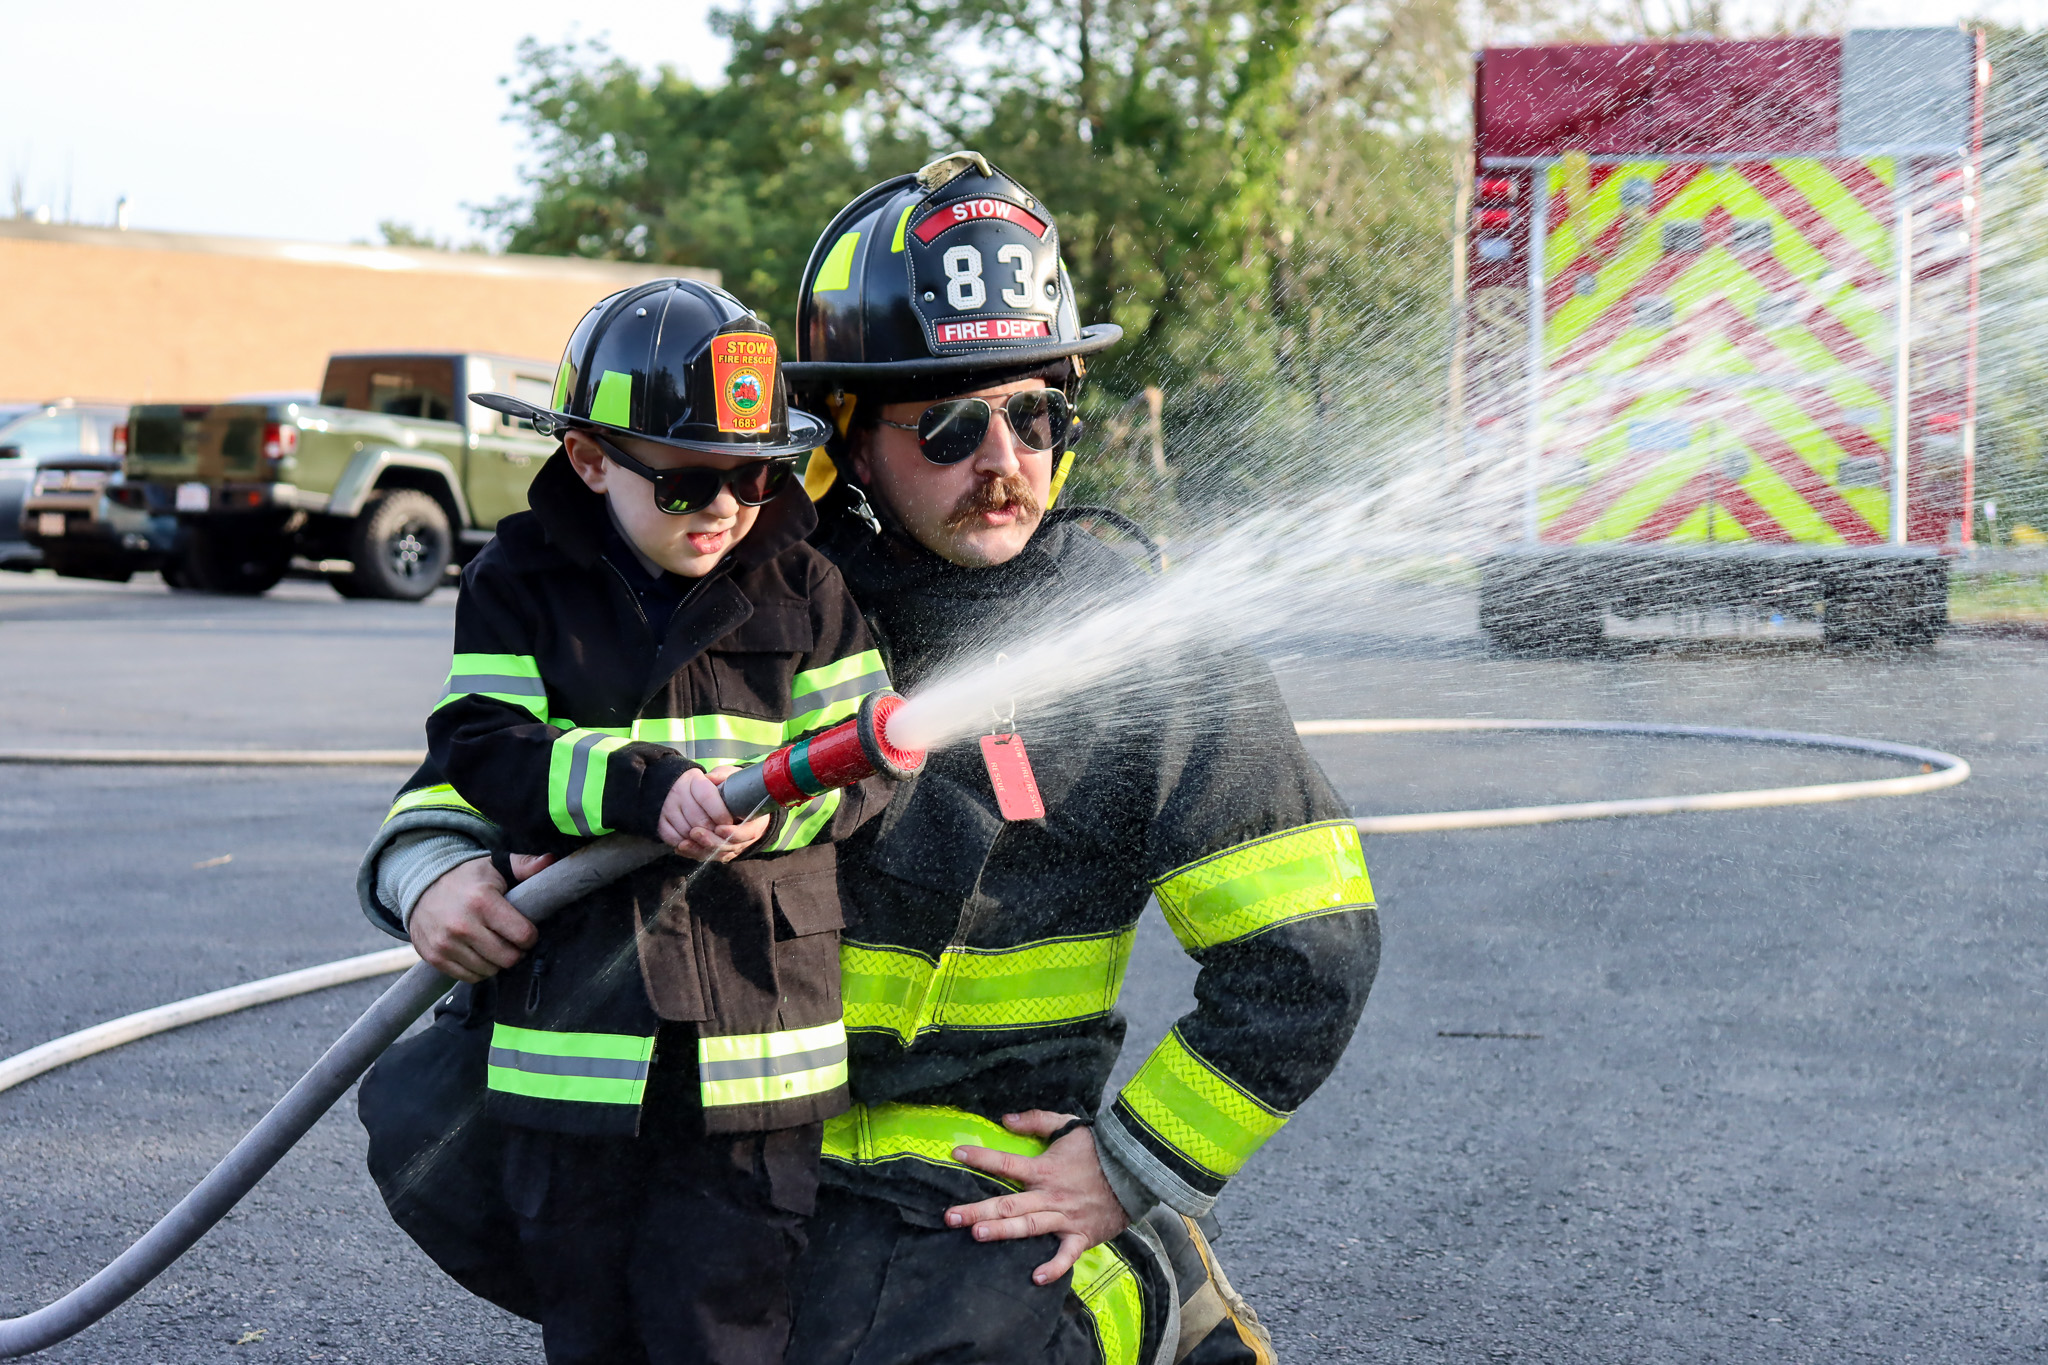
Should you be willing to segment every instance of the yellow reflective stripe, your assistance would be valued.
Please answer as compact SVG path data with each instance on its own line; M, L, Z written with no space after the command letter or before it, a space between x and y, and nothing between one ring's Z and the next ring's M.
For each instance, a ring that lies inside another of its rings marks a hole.
M453 656L444 687L444 694L432 709L437 710L465 696L482 696L526 710L543 720L547 713L546 689L541 679L536 658L527 655L458 653Z
M1102 1365L1137 1365L1143 1334L1143 1310L1142 1289L1136 1273L1112 1243L1101 1243L1085 1251L1077 1258L1072 1273L1071 1289L1094 1327Z
M836 241L821 264L813 286L813 293L843 291L850 287L855 250L861 234L855 231L842 234Z
M603 820L603 806L609 755L626 745L627 740L588 728L576 728L566 731L553 742L550 752L548 784L548 810L554 825L565 834L587 837L610 832Z
M857 713L861 702L869 693L889 687L889 679L879 651L868 650L795 675L791 690L792 705L803 712L786 723L785 737L792 740L814 729L834 724Z
M842 791L834 789L791 809L786 817L783 829L766 851L781 852L809 846L824 829L836 812L842 798Z
M1154 890L1166 918L1184 947L1196 951L1251 936L1287 922L1372 904L1373 894L1356 826L1348 820L1330 820L1236 845L1172 872L1154 882Z
M500 1023L494 1025L487 1067L487 1088L509 1094L569 1102L638 1105L643 1097L655 1042L654 1036L524 1029Z
M800 698L809 693L838 685L869 674L886 675L880 653L876 650L868 650L795 675L791 689L792 698Z
M1265 1105L1193 1052L1176 1029L1161 1042L1120 1095L1121 1103L1159 1139L1196 1167L1225 1180L1237 1172L1253 1152L1281 1128L1290 1115Z
M700 1037L698 1046L701 1096L706 1107L764 1103L825 1093L847 1082L847 1046L843 1020L813 1027L757 1034Z
M865 692L794 717L789 723L789 737L792 741L808 732L835 725L857 714L865 697ZM868 691L888 686L886 678Z
M945 1029L1008 1029L1040 1027L1100 1016L1115 1007L1136 934L1134 925L1109 934L1040 940L1007 949L946 948L937 962L912 950L845 941L841 947L842 995L849 1029L892 1032L907 1046L923 1033Z
M827 1159L861 1166L906 1158L973 1173L1000 1184L1016 1186L998 1177L974 1170L953 1158L953 1150L960 1145L974 1145L1033 1158L1043 1153L1046 1144L1038 1138L1012 1133L991 1119L949 1107L896 1104L855 1105L845 1113L824 1122L823 1156Z
M898 254L905 250L907 222L916 206L914 202L905 206L901 213L893 235L891 248L892 254Z
M385 823L407 811L428 808L457 810L481 817L481 812L459 795L450 784L442 783L402 792L394 801L385 818Z
M756 759L781 746L789 737L785 723L721 714L668 718L644 718L635 722L631 730L633 739L668 745L692 760L710 767Z

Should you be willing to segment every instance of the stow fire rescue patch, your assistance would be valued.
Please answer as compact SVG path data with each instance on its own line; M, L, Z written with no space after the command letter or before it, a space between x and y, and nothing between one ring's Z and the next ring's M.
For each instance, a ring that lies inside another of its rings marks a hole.
M908 254L913 306L935 355L955 354L1042 341L1056 335L1062 296L1056 231L1045 219L1006 199L982 195L937 206L909 225L903 241Z
M765 334L738 331L713 337L711 348L717 407L717 428L723 432L753 434L766 431L771 424L777 355L775 339Z

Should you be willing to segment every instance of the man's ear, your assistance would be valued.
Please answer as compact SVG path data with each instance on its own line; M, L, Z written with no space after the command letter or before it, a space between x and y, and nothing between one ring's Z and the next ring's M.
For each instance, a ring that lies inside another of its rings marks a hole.
M856 428L849 433L847 438L853 472L860 482L871 487L873 482L871 463L868 452L869 432L863 428Z
M585 485L595 493L602 495L607 492L608 465L601 447L582 432L571 430L564 434L564 445L572 466Z

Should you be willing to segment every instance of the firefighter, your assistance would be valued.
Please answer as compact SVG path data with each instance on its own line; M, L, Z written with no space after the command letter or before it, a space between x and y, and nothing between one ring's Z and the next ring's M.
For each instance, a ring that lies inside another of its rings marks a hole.
M1377 966L1377 920L1355 826L1298 739L1270 673L1240 650L1217 643L1146 661L1143 677L1062 699L1023 741L1045 809L1042 819L1003 820L981 745L946 748L841 855L851 924L841 950L855 1109L827 1123L821 1206L798 1282L798 1320L789 1359L806 1365L913 1359L1120 1363L1161 1358L1254 1359L1270 1348L1248 1314L1194 1292L1214 1264L1197 1228L1230 1178L1329 1074L1349 1041ZM1115 326L1081 327L1048 206L975 153L961 153L877 186L846 207L820 237L803 280L792 383L836 428L806 482L821 502L820 546L842 569L904 691L960 652L999 641L1062 602L1084 603L1135 585L1137 570L1053 507L1086 357L1119 339ZM1199 969L1198 1002L1107 1104L1103 1095L1125 1033L1114 1003L1142 908L1153 894ZM1176 1293L1153 1275L1160 1241L1181 1262ZM1180 1342L1159 1342L1178 1307Z
M692 281L656 280L606 298L574 330L549 407L489 393L475 398L564 438L531 487L532 513L510 518L465 573L448 686L427 720L428 760L401 791L380 841L396 871L431 851L451 821L523 855L559 854L614 828L658 839L677 851L521 935L524 954L466 1006L490 1026L482 1112L500 1134L500 1193L551 1365L684 1362L772 1365L782 1357L790 1322L788 1279L816 1191L821 1121L847 1108L844 1033L837 984L838 899L832 846L887 801L886 783L826 793L773 815L727 810L718 784L733 759L762 754L845 719L889 680L841 577L805 540L817 521L792 467L825 427L788 404L773 336L731 295ZM377 904L438 968L472 978L483 974L439 910L397 895Z
M1298 739L1270 673L1242 651L1217 642L1146 661L1145 676L1066 698L1024 739L1045 815L1006 822L976 743L936 752L884 813L841 847L840 881L850 920L841 951L853 1110L826 1123L819 1206L799 1270L791 1365L861 1365L945 1359L1056 1365L1270 1360L1270 1344L1221 1274L1200 1227L1226 1183L1326 1078L1349 1042L1377 967L1378 926L1355 826ZM821 509L817 544L842 570L898 682L909 692L946 659L999 642L1048 610L1136 587L1135 569L1053 507L1084 360L1119 339L1115 326L1080 327L1050 210L979 155L963 152L877 186L843 209L820 238L803 278L794 384L835 429L805 478ZM1154 895L1199 970L1195 1007L1105 1104L1125 1028L1115 1002L1143 906ZM483 949L503 955L491 917L510 914L499 873L474 862L435 879L421 902L466 909ZM391 870L365 864L365 884L391 884Z

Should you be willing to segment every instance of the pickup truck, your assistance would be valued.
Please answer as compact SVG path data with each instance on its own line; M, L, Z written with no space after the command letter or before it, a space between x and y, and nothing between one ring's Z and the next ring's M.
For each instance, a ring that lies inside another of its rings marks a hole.
M489 540L499 519L525 508L527 485L555 444L525 423L467 402L469 392L505 391L547 407L553 385L550 362L486 354L440 352L339 353L330 358L317 403L290 396L216 404L199 412L175 405L138 405L129 412L122 501L139 512L175 515L179 526L178 574L189 587L225 593L260 595L281 579L297 558L311 561L343 596L421 600L443 583L449 566L465 562Z

